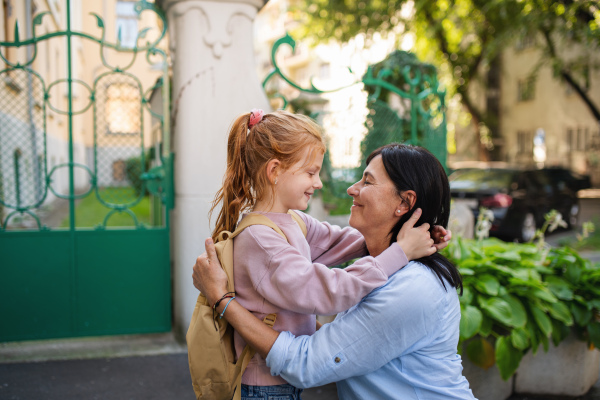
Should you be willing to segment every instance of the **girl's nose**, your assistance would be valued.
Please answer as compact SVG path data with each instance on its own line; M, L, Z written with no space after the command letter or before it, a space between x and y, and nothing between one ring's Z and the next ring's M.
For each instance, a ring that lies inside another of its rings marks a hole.
M323 186L322 182L319 175L317 175L317 178L315 184L313 185L315 189L321 189Z

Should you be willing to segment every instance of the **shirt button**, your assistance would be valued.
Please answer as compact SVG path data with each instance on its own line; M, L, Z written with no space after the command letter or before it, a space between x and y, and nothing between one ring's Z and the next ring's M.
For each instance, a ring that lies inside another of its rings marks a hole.
M334 360L335 363L340 363L341 361L342 360L338 357L337 356Z

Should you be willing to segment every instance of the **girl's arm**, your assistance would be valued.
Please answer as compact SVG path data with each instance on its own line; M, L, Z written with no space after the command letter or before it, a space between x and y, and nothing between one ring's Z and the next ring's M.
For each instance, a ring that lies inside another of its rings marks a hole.
M313 263L294 247L289 245L283 238L270 228L262 226L252 226L236 239L236 251L245 256L236 260L236 280L246 288L251 288L275 306L299 313L308 314L331 315L349 308L374 289L385 284L390 276L406 265L409 259L415 259L435 252L426 224L417 228L413 228L420 215L416 210L414 214L404 225L397 239L399 240L376 257L364 257L345 269L331 269L320 263ZM402 251L407 248L408 257Z
M307 229L307 241L310 247L312 261L316 262L329 266L335 266L356 258L360 258L368 255L363 235L355 229L351 227L340 228L339 226L329 224L328 222L322 222L300 211L292 211L298 214L305 224ZM451 237L450 231L440 226L434 226L431 232L431 236L434 241L434 246L438 251L446 246ZM401 248L405 251L409 260L411 259L407 245L400 243Z

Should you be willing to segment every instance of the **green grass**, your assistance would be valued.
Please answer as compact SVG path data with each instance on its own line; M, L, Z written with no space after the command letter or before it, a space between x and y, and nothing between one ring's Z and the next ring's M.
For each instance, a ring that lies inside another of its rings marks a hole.
M75 210L75 215L76 227L94 227L103 223L104 219L111 209L102 204L96 196L94 191L78 203ZM113 188L99 189L100 197L107 200L112 203L123 203L131 201L136 198L132 188ZM149 197L145 196L141 201L130 209L135 215L140 223L150 225L150 204ZM133 219L127 212L115 212L109 219L107 223L107 227L131 227L136 226ZM61 223L61 227L69 227L69 218L66 217Z

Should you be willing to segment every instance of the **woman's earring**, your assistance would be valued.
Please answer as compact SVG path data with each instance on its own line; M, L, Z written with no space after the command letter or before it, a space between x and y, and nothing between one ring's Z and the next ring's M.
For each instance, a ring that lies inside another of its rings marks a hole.
M401 211L400 210L396 210L396 213L399 214L400 214Z
M274 182L275 186L276 185L278 181L277 177Z

